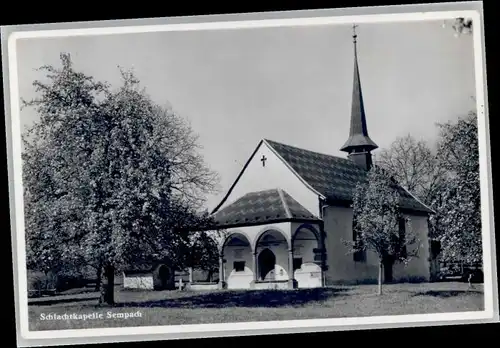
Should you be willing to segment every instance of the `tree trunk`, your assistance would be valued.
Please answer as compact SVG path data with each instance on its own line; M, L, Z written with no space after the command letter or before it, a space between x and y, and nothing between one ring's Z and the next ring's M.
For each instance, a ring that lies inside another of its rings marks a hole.
M381 259L379 262L379 268L378 285L378 295L382 295L382 290L383 272L383 262Z
M99 304L103 304L114 305L114 266L108 265L101 268L101 276L100 295ZM103 282L104 278L107 281Z
M213 281L212 280L213 274L213 270L209 270L208 272L207 270L207 277L206 281L209 282Z
M101 287L102 279L102 270L103 268L102 263L99 263L96 274L97 275L96 280L95 289L96 291L100 291Z

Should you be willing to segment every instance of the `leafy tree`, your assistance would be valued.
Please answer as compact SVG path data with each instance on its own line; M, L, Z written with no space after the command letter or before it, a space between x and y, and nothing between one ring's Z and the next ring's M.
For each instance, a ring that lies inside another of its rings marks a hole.
M39 94L38 98L24 103L37 109L40 119L24 136L23 170L27 221L26 228L29 266L48 269L60 267L77 266L83 262L93 265L100 270L102 279L100 303L114 304L114 275L117 270L133 264L169 261L172 265L182 259L178 254L183 248L190 226L210 225L211 221L199 213L205 194L215 190L217 177L205 164L198 152L197 138L183 119L168 109L160 107L150 99L133 74L122 71L123 85L115 90L74 69L69 55L61 54L62 69L46 66L40 68L47 72L47 82L35 81L34 86Z
M459 17L455 18L452 25L451 26L452 29L455 33L455 37L459 37L463 34L472 34L473 30L473 23L472 19L468 18ZM441 25L445 28L446 28L446 21Z
M452 27L458 35L464 34L471 34L473 30L473 21L469 18L467 18L459 17L455 19L455 22Z
M405 137L398 138L389 149L383 151L376 162L391 174L403 186L413 193L436 212L430 219L430 225L431 234L440 244L440 256L443 260L452 262L456 261L466 263L480 263L482 252L481 237L479 169L479 156L477 138L477 122L475 113L470 113L467 117L459 119L456 123L450 122L438 125L440 132L440 136L435 155L428 145L421 141L417 141L409 135Z
M69 243L81 233L74 221L81 217L81 202L72 199L65 193L69 185L78 186L78 178L76 173L84 164L81 157L72 156L72 151L81 137L80 133L85 124L87 116L95 111L94 98L105 91L106 86L71 70L71 63L68 55L61 55L63 69L59 71L50 66L43 66L39 70L45 70L53 84L47 85L38 80L33 83L37 91L41 93L41 97L29 102L24 102L24 106L35 106L41 118L24 136L23 167L23 178L25 190L26 227L27 237L27 263L29 268L47 272L51 271L62 272L81 263L83 255L75 251L77 243ZM61 166L62 162L70 165Z
M353 205L355 242L346 241L351 252L372 251L378 256L379 262L378 293L382 295L382 285L384 267L392 267L394 262L402 262L406 263L413 257L418 256L418 248L407 248L419 242L411 228L410 220L404 216L400 208L400 195L395 182L385 171L375 164L368 173L365 181L358 183L354 192Z
M189 252L185 254L188 258L186 264L190 267L195 268L203 271L207 273L207 277L206 281L210 281L214 272L219 268L219 250L216 239L208 233L198 231L195 233L191 234L190 243L188 244L190 248Z
M472 112L465 117L461 118L456 122L451 122L440 124L439 158L440 164L449 173L440 195L434 202L435 209L437 214L431 218L431 222L439 227L441 233L439 237L442 247L442 259L446 261L456 261L471 264L481 263L482 255L481 219L479 161L477 119L476 113Z

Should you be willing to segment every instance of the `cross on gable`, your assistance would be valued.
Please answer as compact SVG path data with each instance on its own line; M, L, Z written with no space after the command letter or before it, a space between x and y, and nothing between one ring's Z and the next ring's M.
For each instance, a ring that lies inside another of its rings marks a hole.
M262 158L259 160L262 162L262 166L265 167L265 163L267 159L265 155L262 155Z

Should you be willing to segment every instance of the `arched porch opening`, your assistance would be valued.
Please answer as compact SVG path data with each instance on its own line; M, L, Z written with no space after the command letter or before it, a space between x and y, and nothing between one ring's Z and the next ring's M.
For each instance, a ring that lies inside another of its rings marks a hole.
M284 233L275 229L264 230L257 236L254 249L254 264L257 271L254 275L254 283L269 283L269 287L278 288L282 287L286 288L289 280L289 262L288 253L290 248L290 244L288 239ZM266 287L266 284L258 287Z
M296 280L298 288L310 288L321 287L323 284L322 277L323 279L322 265L324 257L323 256L323 248L319 232L312 225L300 225L292 236L293 264L294 279Z
M171 268L167 264L161 263L157 264L153 271L153 278L154 288L157 290L164 290L171 289L175 288L174 280L174 273Z
M276 256L270 249L266 248L260 252L258 256L258 267L259 271L258 276L261 280L274 280L274 272L276 264Z
M225 288L232 289L246 289L250 288L254 277L254 267L252 261L253 249L248 236L241 232L234 232L229 235L224 242L221 251L221 258L219 276L220 281Z

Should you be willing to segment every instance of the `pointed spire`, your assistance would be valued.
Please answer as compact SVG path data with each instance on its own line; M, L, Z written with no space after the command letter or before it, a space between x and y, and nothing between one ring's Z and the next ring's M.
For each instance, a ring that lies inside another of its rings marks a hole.
M349 138L340 150L345 152L352 153L369 152L379 147L369 138L368 134L367 125L362 94L357 56L357 35L355 30L358 25L353 25L354 60L354 72L353 87L352 102L351 117Z

